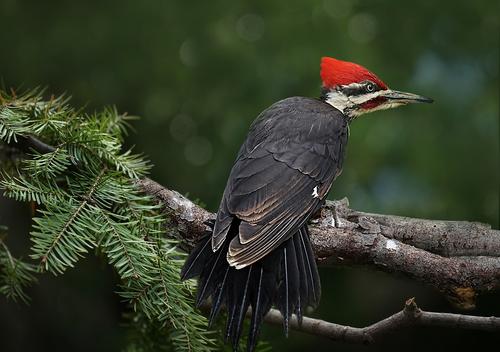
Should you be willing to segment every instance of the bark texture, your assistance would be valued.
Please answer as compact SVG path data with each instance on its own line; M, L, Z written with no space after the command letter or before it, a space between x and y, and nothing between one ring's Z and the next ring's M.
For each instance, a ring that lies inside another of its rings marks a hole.
M446 295L449 300L458 307L464 309L474 308L476 298L479 293L495 289L500 286L500 231L492 229L489 225L463 221L447 221L420 219L360 212L349 208L347 198L339 201L328 201L322 209L310 223L311 240L319 265L367 265L383 271L401 274L434 287ZM137 181L137 185L146 193L152 195L165 207L165 211L178 230L186 249L190 248L209 230L215 215L198 206L177 192L164 187L152 180L146 178Z

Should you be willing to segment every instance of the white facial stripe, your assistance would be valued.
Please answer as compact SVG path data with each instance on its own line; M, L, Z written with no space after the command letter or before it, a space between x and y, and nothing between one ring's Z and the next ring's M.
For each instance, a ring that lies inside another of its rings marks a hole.
M380 90L374 92L360 95L356 96L351 96L350 99L354 104L359 105L375 98L385 93L387 93L387 90Z
M326 102L335 108L343 112L348 108L352 107L352 103L346 95L345 95L340 91L332 91L327 94Z
M354 117L361 115L368 112L392 108L402 105L401 103L388 103L382 104L374 108L368 110L360 109L355 109L355 107L359 106L366 102L378 97L391 91L389 90L381 90L370 93L363 94L355 96L348 96L343 93L342 90L336 90L328 93L327 94L326 102L347 115ZM353 83L342 87L349 88L360 88L364 85L357 83Z

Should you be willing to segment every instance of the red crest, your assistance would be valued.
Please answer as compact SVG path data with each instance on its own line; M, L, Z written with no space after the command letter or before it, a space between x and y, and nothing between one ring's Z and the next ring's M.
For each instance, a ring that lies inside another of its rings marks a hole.
M368 80L373 82L383 89L388 89L387 85L373 73L364 67L355 63L339 60L329 57L323 57L321 60L321 69L320 73L323 84L324 87L331 88L340 85L346 85L352 83L357 83Z

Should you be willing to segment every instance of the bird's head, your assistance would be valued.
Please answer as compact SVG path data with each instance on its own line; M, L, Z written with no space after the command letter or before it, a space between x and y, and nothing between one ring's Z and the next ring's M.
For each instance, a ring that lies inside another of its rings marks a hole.
M329 57L323 57L321 61L321 76L323 85L322 100L341 111L347 116L352 119L363 114L378 110L387 109L418 102L431 103L433 99L410 93L392 90L379 78L373 73L362 66L354 63L339 60Z

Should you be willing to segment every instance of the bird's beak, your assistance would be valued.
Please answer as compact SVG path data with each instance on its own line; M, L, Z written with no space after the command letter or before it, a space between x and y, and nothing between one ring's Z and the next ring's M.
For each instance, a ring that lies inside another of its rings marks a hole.
M387 89L379 96L388 99L388 103L397 104L423 103L432 103L433 99L411 93L404 92Z

